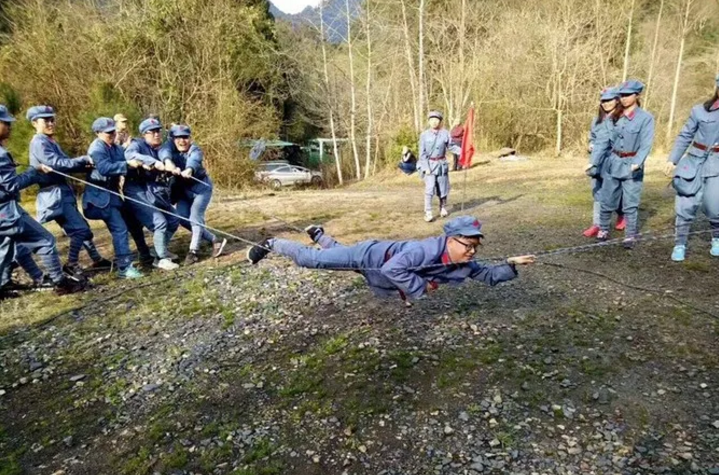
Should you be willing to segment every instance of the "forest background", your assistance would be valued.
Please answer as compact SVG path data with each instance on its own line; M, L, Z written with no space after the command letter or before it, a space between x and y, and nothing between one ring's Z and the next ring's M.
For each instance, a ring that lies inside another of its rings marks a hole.
M59 115L60 142L70 155L84 154L93 137L89 127L95 117L125 112L135 129L142 117L154 112L165 122L186 122L192 126L194 137L204 149L213 178L224 187L243 187L250 183L253 168L242 140L264 137L301 142L317 136L349 138L336 152L337 164L329 169L333 182L364 179L397 162L401 145L415 146L429 109L443 109L448 126L463 120L472 102L477 110L475 145L481 152L509 145L525 153L545 153L559 157L585 153L589 125L597 110L600 89L628 78L640 78L647 86L642 105L656 116L657 126L655 153L667 152L692 105L710 97L719 68L719 0L329 0L299 21L276 18L268 0L4 0L0 5L0 99L20 117L9 146L20 163L27 163L27 149L32 130L23 115L28 106L41 103L55 106Z

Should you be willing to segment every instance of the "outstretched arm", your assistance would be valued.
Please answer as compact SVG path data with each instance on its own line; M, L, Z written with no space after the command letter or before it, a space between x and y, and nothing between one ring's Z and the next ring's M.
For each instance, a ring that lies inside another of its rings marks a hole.
M471 279L484 282L490 286L494 286L500 283L514 279L518 276L516 269L516 265L525 265L532 264L536 261L536 257L532 255L513 257L507 259L506 264L494 265L484 265L474 261L469 264L472 268Z
M58 153L51 144L44 140L36 140L32 141L30 148L31 157L35 159L39 163L50 167L55 170L65 173L71 173L83 169L91 163L88 156L84 156L72 159Z

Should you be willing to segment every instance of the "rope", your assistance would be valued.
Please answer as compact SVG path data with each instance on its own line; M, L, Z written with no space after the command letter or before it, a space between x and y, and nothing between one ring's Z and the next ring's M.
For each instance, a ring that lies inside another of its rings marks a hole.
M121 198L183 220L204 228L216 233L271 252L272 249L264 245L192 220L142 201L129 197L67 174L55 170L51 173L54 173L64 177L107 192ZM624 238L617 238L611 240L589 244L560 248L552 250L525 254L532 254L539 258L584 252L599 248L623 244ZM635 238L636 242L649 242L674 237L674 233L654 236L649 232L640 235ZM334 267L323 270L377 272L382 271L381 267ZM449 264L439 263L407 268L413 271L451 267L458 264ZM469 262L486 262L505 261L512 256L505 255L480 259L476 257ZM688 235L709 234L711 230L692 231ZM305 232L295 227L300 232Z
M298 227L279 217L266 213L259 208L255 205L250 204L250 206L253 206L259 213L265 217L271 218L284 224L291 229L302 234L305 230ZM200 180L193 176L189 176L189 178L209 188L212 188L212 186L205 182Z
M202 227L217 234L223 235L250 245L263 247L264 249L271 250L255 242L212 227L207 225L182 216L172 212L155 206L151 204L122 194L73 176L53 169L51 173L82 183L86 186L89 186L106 192L118 197L124 201L129 201L179 219L189 222L194 225Z
M707 315L719 320L719 315L682 300L664 291L635 285L626 283L605 274L599 272L586 269L578 268L557 263L543 262L542 265L550 266L555 268L580 272L599 277L624 287L645 292L659 294L665 298L672 300L681 305L692 309L696 311Z

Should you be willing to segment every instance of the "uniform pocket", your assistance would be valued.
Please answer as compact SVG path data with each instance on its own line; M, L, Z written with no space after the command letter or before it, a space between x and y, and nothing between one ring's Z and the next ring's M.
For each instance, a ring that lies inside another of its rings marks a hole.
M701 188L702 182L702 178L699 172L703 162L690 156L686 156L679 161L672 182L673 186L679 196L689 197L694 196L698 193Z
M60 187L56 185L41 189L38 193L37 197L36 206L38 221L42 223L45 223L55 219L62 215L62 191Z
M0 203L0 236L12 236L22 232L21 214L17 203L13 200L4 203Z

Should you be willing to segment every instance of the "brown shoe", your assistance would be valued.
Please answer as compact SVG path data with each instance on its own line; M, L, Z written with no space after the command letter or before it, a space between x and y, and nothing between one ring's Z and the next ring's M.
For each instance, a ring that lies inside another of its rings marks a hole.
M190 265L197 263L200 259L196 253L191 251L186 256L184 263L185 266Z

